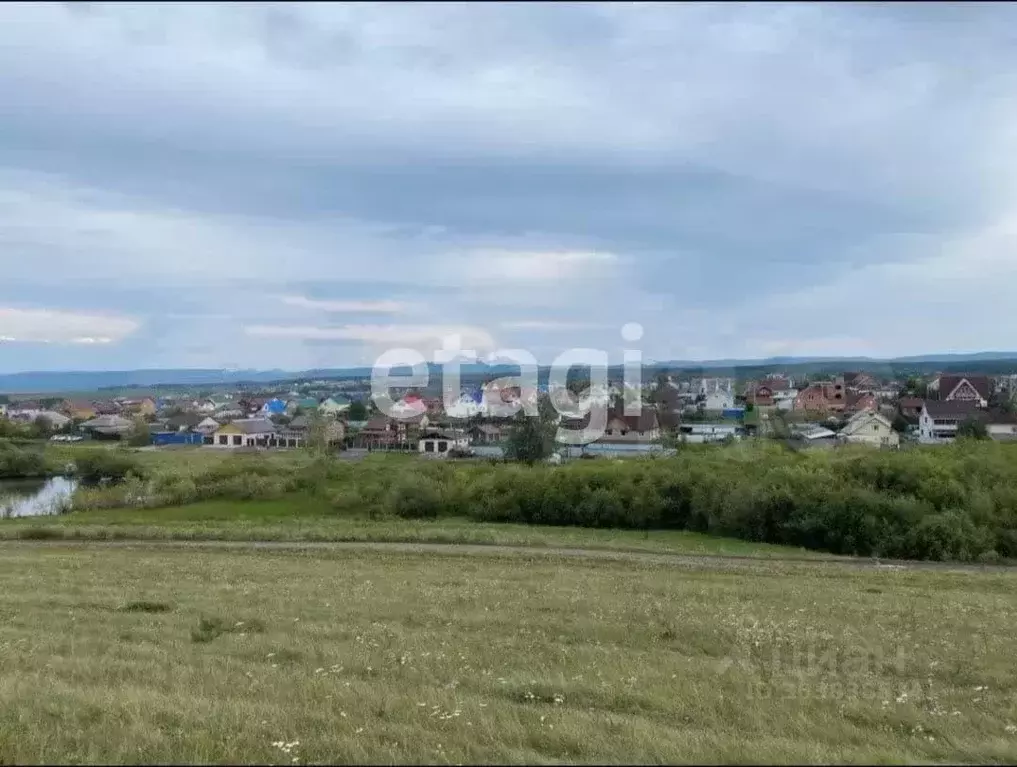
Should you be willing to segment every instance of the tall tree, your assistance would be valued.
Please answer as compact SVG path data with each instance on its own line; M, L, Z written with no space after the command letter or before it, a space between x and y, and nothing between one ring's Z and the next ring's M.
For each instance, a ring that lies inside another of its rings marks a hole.
M979 440L984 440L989 438L988 431L985 423L977 418L969 417L959 424L957 430L956 434L958 438L967 438Z
M325 416L318 410L312 410L307 413L308 423L305 442L307 447L312 451L319 454L325 453L328 447L328 441L329 431Z
M151 433L150 426L143 417L135 417L132 429L127 443L132 446L148 446L151 442Z
M555 444L555 435L557 428L554 409L549 400L543 399L538 403L538 416L528 416L521 410L515 415L507 437L505 451L506 455L509 459L531 464L544 460L553 453Z
M53 426L49 418L43 415L39 415L34 420L32 427L33 436L40 438L47 438L53 431Z

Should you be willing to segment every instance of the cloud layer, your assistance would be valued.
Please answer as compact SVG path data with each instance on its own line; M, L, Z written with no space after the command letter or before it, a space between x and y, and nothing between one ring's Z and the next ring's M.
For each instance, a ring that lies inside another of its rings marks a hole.
M87 4L0 4L0 370L187 366L293 368L368 364L386 344L424 345L452 331L481 347L525 347L545 362L568 346L596 347L620 356L623 323L641 323L643 356L658 360L786 354L897 354L1013 348L1017 327L1007 308L1017 284L1017 196L1011 170L1017 146L1017 53L1009 38L1017 10L1005 4L946 5L674 4Z

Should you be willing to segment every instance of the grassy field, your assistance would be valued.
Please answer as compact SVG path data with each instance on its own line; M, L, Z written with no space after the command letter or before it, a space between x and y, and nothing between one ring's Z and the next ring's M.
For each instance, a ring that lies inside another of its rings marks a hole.
M817 559L833 557L821 552L679 531L641 531L560 527L543 527L515 524L479 523L457 517L434 520L373 519L338 515L326 501L300 496L274 501L213 501L160 509L115 509L88 511L55 516L0 520L0 539L139 540L326 541L371 541L486 544L526 546L552 546L711 555Z
M737 569L708 571L607 561L522 557L357 553L214 551L2 543L6 579L0 597L0 761L5 763L102 762L416 763L687 762L1014 762L1017 758L1017 670L1012 661L1017 574L856 570L829 565L748 563Z

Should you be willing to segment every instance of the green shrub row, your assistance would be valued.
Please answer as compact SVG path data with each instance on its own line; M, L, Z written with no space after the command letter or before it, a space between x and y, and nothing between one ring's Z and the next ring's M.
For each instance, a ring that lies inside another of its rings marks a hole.
M672 458L578 461L564 467L504 465L460 470L453 465L425 466L395 481L386 499L388 513L406 517L433 518L442 515L466 516L479 521L644 529L682 529L845 554L937 560L991 561L1000 557L1017 558L1017 446L967 443L938 449L891 452L863 448L799 454L773 444L685 449Z
M136 468L124 471L127 481L109 488L80 490L75 499L76 509L121 506L170 506L215 499L278 499L294 493L328 498L335 513L416 519L456 516L482 521L643 529L682 529L846 554L938 560L991 561L1000 557L1017 558L1017 445L969 442L941 448L887 452L861 447L832 451L794 452L772 443L744 443L734 446L687 446L672 457L579 461L560 466L478 462L425 461L399 457L357 463L321 458L299 465L283 465L262 455L237 456L195 472L144 477Z

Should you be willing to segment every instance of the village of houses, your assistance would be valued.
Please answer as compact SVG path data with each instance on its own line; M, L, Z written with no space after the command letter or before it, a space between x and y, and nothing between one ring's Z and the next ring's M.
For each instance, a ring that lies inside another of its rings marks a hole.
M703 378L661 375L636 390L617 384L587 393L609 408L605 434L593 444L575 449L580 453L629 454L658 450L675 441L699 443L758 437L780 438L804 450L858 443L893 449L905 445L949 444L967 422L980 424L980 435L994 440L1017 440L1017 420L1010 395L1017 391L1017 376L940 374L915 383L882 379L861 371L821 380L802 381L780 374L737 385L734 378ZM152 448L199 444L213 450L266 450L300 448L308 444L311 421L322 424L323 441L335 449L416 451L426 456L500 455L508 421L491 414L493 404L557 394L544 388L528 392L503 381L490 381L464 394L448 409L440 397L414 391L403 392L393 416L380 414L370 401L368 382L313 382L283 391L237 392L201 398L178 396L52 401L11 398L0 406L0 415L12 421L45 423L56 441L129 439L144 422ZM642 404L638 415L625 414L622 403L637 397Z

